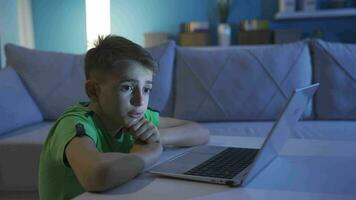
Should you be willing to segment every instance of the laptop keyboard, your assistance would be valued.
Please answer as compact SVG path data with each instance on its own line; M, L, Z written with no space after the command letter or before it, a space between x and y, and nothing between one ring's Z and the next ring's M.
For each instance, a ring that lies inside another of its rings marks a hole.
M258 149L254 149L238 148L229 147L204 162L193 168L184 173L184 174L188 175L201 176L230 179L232 178L242 171L253 162L254 159L258 152Z

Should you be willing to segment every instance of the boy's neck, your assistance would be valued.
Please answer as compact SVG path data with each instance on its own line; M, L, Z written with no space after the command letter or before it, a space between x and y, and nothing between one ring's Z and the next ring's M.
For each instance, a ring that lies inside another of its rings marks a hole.
M112 136L115 137L122 129L122 127L117 127L115 123L115 125L108 123L111 120L107 120L105 116L106 115L103 115L100 109L92 103L89 103L88 108L93 111L98 118L99 118L100 122L104 127L106 132Z

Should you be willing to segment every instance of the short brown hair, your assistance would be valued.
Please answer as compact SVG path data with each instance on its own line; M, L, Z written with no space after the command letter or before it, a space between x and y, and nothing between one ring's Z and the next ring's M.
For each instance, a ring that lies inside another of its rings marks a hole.
M114 35L109 35L105 37L99 36L97 41L92 49L88 50L85 56L85 71L86 79L89 79L91 72L98 70L99 71L108 71L112 69L117 66L123 65L133 61L141 64L151 70L155 73L158 71L158 64L153 58L149 52L139 45L123 37Z

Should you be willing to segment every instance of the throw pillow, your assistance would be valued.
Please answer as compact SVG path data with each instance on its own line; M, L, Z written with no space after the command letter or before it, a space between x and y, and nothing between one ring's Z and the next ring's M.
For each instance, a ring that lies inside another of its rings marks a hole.
M6 61L8 66L13 66L25 84L29 92L34 99L46 120L55 120L63 112L65 108L79 101L84 101L88 99L85 93L84 86L85 79L84 72L84 55L79 55L42 51L25 48L11 44L7 44L5 47Z
M0 70L0 131L0 135L18 128L31 124L38 122L42 122L43 118L37 106L29 94L24 87L18 75L12 67L7 67L4 69Z

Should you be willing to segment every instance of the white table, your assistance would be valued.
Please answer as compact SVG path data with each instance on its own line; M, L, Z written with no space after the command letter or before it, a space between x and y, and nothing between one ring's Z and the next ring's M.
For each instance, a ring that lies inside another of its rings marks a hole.
M339 141L317 140L289 139L280 156L276 159L245 187L231 188L226 186L160 177L145 172L130 182L118 187L104 193L85 193L75 198L76 200L89 199L124 200L153 199L151 200L170 199L168 200L189 199L199 200L205 199L239 199L248 200L271 199L296 199L300 200L307 199L321 199L325 200L346 199L356 199L356 141ZM265 138L247 137L217 136L211 136L211 144L223 146L252 147L260 147ZM168 149L162 157L161 162L186 150L184 149Z

